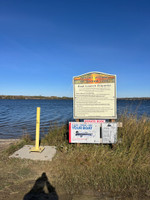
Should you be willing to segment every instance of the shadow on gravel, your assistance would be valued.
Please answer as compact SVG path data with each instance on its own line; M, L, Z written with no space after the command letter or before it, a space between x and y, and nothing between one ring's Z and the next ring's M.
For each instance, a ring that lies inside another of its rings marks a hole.
M48 180L46 173L43 173L35 182L35 183L32 189L24 196L23 200L57 200L59 199L54 187L52 186ZM47 188L47 193L43 190L46 188Z

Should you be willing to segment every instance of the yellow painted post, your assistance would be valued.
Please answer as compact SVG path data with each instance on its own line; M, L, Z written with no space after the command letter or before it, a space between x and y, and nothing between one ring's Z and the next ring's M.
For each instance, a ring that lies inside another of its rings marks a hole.
M35 147L38 151L39 149L39 141L40 127L40 107L37 107L37 111L36 122L36 138Z
M42 152L44 149L44 147L39 147L39 143L40 133L40 107L37 107L36 123L36 134L35 147L31 148L31 150L29 151Z

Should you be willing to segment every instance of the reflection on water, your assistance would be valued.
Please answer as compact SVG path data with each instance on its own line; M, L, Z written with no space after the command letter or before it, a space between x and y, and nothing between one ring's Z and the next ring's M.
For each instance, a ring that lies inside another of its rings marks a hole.
M41 124L40 122L41 130L41 134L45 134L48 132L49 126L55 122L59 123L59 125L66 123L69 120L73 120L73 101L71 100L0 100L0 138L16 138L28 133L28 134L35 135L36 119L36 109L37 107L41 107ZM143 101L136 100L132 101L128 100L118 100L117 105L118 112L118 116L127 111L130 113L136 113L139 117L145 113L149 118L150 116L150 100L141 100Z

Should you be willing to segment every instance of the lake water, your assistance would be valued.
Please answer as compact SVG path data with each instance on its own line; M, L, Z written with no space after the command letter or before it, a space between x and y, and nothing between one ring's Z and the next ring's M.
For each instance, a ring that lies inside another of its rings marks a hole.
M60 125L64 124L69 120L73 121L73 100L8 100L2 99L4 100L0 100L0 138L19 138L24 134L28 134L35 135L36 121L36 108L41 106L40 125L41 130L40 134L42 135L47 133L50 126L56 122ZM129 113L137 114L138 118L145 114L150 118L150 100L118 100L117 105L117 110L118 116L122 114L126 111Z

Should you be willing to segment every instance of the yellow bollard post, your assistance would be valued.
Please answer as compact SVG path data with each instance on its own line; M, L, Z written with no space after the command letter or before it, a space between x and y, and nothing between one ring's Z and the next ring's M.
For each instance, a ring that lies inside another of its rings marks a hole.
M36 123L36 134L35 147L31 148L30 151L38 152L42 152L44 149L44 147L39 147L39 143L40 133L40 107L37 107Z
M35 147L38 151L39 149L39 140L40 126L40 107L37 107L37 112L36 125L36 138Z

